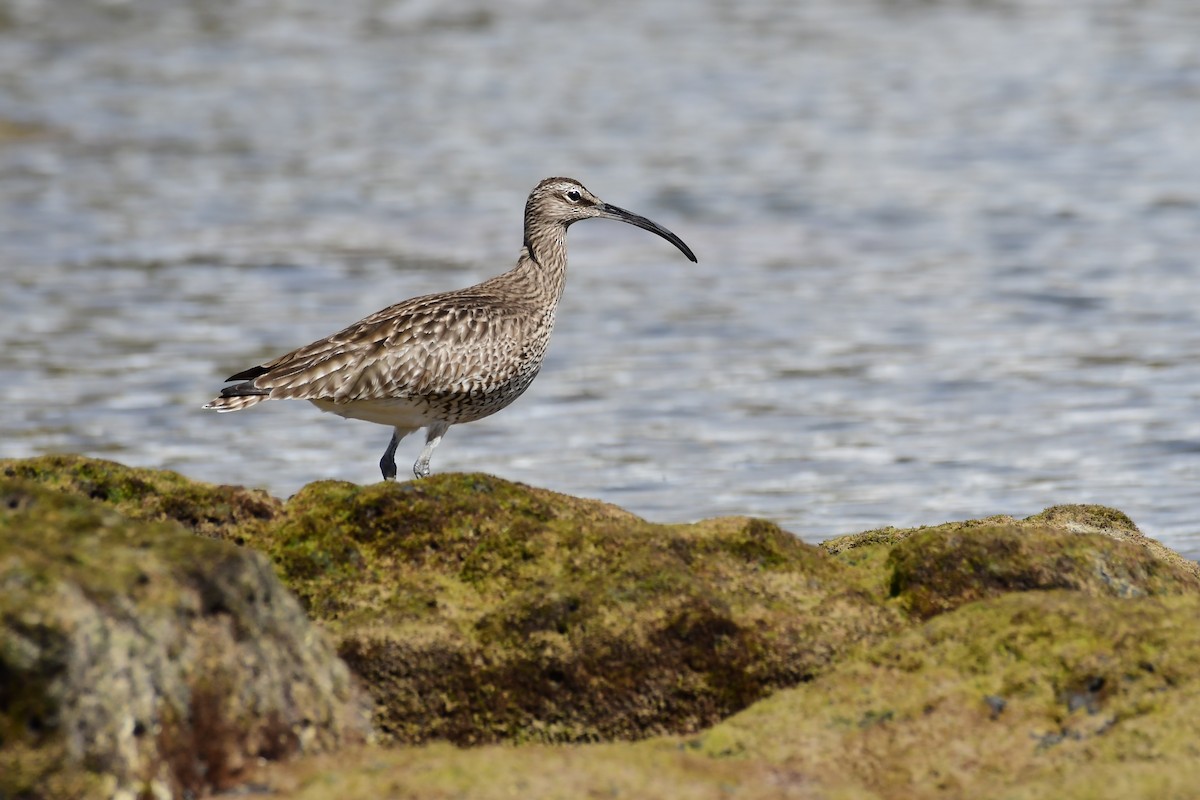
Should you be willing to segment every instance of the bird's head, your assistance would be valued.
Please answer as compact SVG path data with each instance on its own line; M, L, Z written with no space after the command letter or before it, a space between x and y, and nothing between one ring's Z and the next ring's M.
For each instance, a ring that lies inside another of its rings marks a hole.
M527 229L534 229L546 225L557 225L564 228L578 221L593 218L608 218L628 223L652 232L672 243L693 263L697 260L690 248L674 233L646 218L602 201L575 179L555 177L543 180L532 191L526 204L525 221Z

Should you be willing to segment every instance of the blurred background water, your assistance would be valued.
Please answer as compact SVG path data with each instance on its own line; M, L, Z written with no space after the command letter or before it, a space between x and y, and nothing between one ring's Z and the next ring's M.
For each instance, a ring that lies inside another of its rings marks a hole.
M476 470L617 503L652 519L676 521L737 512L769 517L809 540L890 524L913 525L1000 513L1027 515L1055 503L1100 502L1126 510L1148 533L1194 557L1200 554L1195 505L1200 466L1200 262L1200 6L1185 0L1044 3L1031 0L684 0L583 2L447 0L0 0L0 382L4 398L1 456L73 451L286 494L319 477L373 482L389 430L285 402L221 417L200 409L231 373L327 334L396 300L474 282L510 267L520 246L526 192L546 175L576 176L604 199L653 218L684 237L701 259L693 266L662 240L618 223L586 222L570 230L571 272L549 359L529 393L501 415L450 431L434 462L435 471ZM399 453L402 470L421 447L416 436Z

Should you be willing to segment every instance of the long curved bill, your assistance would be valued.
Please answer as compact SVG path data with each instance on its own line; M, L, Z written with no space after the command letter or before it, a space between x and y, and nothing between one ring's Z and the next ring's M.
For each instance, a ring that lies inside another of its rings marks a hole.
M674 245L692 262L697 262L697 258L689 247L674 233L662 226L646 218L616 206L603 202L598 209L607 217L628 223L656 234Z

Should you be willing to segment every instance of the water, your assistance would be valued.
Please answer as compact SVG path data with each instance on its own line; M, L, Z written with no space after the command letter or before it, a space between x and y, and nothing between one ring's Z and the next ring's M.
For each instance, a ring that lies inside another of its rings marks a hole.
M1200 262L1200 12L1188 1L1067 3L849 0L566 3L530 0L498 8L484 2L0 0L0 382L5 402L1 456L74 451L287 494L315 478L373 481L389 431L284 402L221 417L199 410L228 374L315 339L403 297L464 285L508 268L518 252L523 199L542 176L577 176L601 197L670 226L697 251L697 266L645 231L600 221L571 229L571 273L549 359L533 389L502 415L451 430L434 460L435 471L476 470L613 502L658 521L744 513L770 517L809 540L890 524L906 526L1000 513L1026 515L1056 503L1097 502L1125 509L1146 532L1196 558L1200 550L1194 511L1200 468ZM417 437L401 446L402 466L420 450Z

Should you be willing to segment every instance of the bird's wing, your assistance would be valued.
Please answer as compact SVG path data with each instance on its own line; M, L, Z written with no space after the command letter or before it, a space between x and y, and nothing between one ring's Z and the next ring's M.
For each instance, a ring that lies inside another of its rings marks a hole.
M229 380L246 380L245 389L268 393L271 398L323 399L339 402L436 394L472 394L509 378L519 369L534 311L479 291L457 293L452 301L440 294L417 298L384 309L331 336L233 376Z

